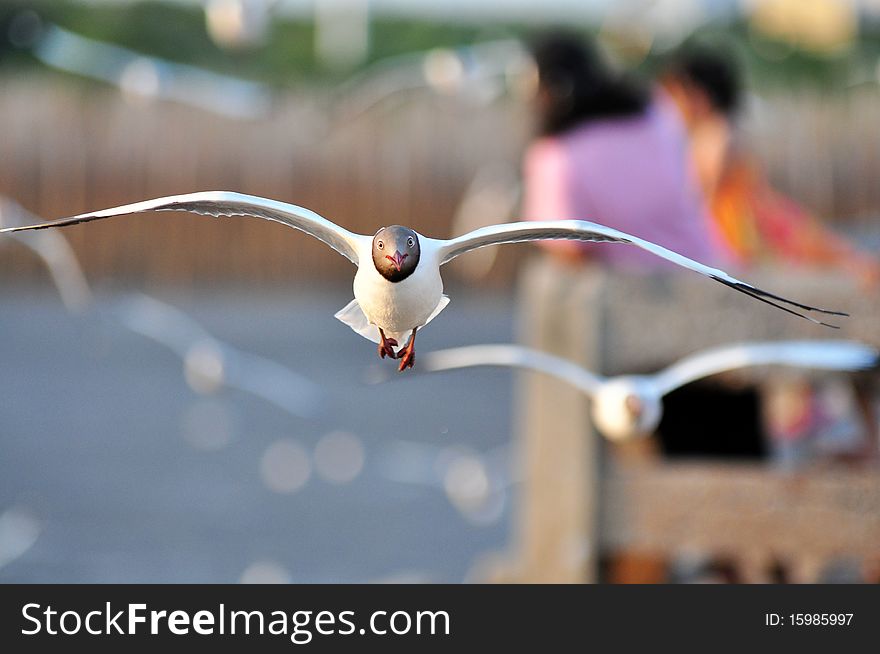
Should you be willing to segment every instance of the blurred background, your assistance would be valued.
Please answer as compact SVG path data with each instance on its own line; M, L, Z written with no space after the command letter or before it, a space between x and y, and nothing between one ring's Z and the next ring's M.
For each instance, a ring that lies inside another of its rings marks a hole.
M831 382L744 380L671 399L664 433L621 453L602 443L600 455L558 448L557 455L587 461L563 489L586 503L533 491L554 466L529 460L543 439L534 412L547 411L593 440L589 425L567 414L527 382L503 369L378 383L375 350L332 316L351 299L352 268L319 242L265 221L157 213L73 227L52 243L5 238L0 250L0 582L330 582L878 580L876 560L864 552L880 532L876 470L877 397L844 377ZM170 194L224 188L303 205L361 234L395 222L439 238L519 217L530 192L522 164L540 135L534 112L542 82L529 48L535 37L561 25L596 48L609 69L679 99L667 80L690 47L722 52L736 73L737 108L704 108L726 166L738 151L748 163L693 182L738 268L804 292L863 317L846 335L880 345L876 310L880 272L880 3L875 0L495 0L484 2L417 0L9 0L0 4L0 184L4 225L30 215L49 219ZM839 542L799 558L797 543L722 548L709 538L692 547L621 536L601 492L584 492L616 458L659 466L682 459L735 460L772 475L765 493L789 492L792 476L830 464L858 477L862 494L822 508L821 520L838 510L864 522L857 548ZM531 279L562 265L552 284L596 276L553 253L523 246L464 256L444 270L452 305L419 339L423 350L473 343L525 341ZM609 373L653 371L702 344L790 334L777 320L760 329L738 315L771 311L735 298L724 329L713 323L678 329L676 346L628 348L638 337L618 337L614 356L595 361L575 341L554 340L556 351ZM695 401L719 423L717 408L699 393L709 393L742 418L730 447L693 447ZM683 103L680 150L692 149L699 170L700 126ZM260 362L243 391L230 381L237 352ZM637 315L662 326L669 309L646 299ZM46 263L80 285L61 298ZM683 302L702 302L688 284L669 293ZM300 404L270 399L288 388L309 398ZM590 310L560 294L560 315ZM811 234L811 246L791 247L792 234ZM750 214L751 232L738 226L737 210Z

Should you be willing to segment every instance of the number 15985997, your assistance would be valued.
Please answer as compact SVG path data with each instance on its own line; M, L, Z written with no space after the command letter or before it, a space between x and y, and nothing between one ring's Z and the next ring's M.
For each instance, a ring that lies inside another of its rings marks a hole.
M765 613L765 626L847 626L851 625L854 615L853 613L793 613L785 615L776 613Z

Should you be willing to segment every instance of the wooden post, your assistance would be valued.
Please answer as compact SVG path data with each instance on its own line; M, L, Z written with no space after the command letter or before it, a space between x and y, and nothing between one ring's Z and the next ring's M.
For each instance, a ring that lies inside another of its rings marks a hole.
M517 384L518 441L521 447L522 485L517 523L519 550L515 575L519 581L566 583L597 581L599 470L600 441L589 420L589 403L583 395L566 384L537 373L522 373ZM600 367L600 312L585 311L584 307L597 306L601 289L598 276L585 275L582 270L551 261L530 263L525 269L520 291L518 325L520 343L572 359L590 368Z
M849 554L861 558L877 552L878 486L876 475L813 470L791 479L768 465L671 464L654 457L622 456L621 448L607 445L590 424L588 399L567 385L539 374L522 373L517 382L516 423L521 483L511 561L493 579L526 582L597 582L600 549L669 557L684 551L697 551L741 561L749 579L760 580L769 557L798 563L792 573L799 579L816 579L828 557ZM880 340L880 298L865 296L847 279L827 274L751 275L757 285L787 297L852 313L852 318L839 320L841 331L834 332L761 305L695 275L620 276L539 257L524 267L518 298L518 342L566 358L604 375L651 371L707 347L741 340L779 340L789 338L850 338L877 345ZM764 372L748 371L749 380L761 379Z

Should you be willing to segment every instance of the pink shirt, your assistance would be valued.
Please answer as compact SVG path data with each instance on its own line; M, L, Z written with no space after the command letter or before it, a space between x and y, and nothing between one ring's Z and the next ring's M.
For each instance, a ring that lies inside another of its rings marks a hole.
M669 99L659 94L641 116L594 120L555 137L546 137L535 142L526 153L524 175L525 181L524 218L530 220L582 219L609 226L664 246L687 257L712 266L725 258L723 245L713 231L703 199L689 164L685 128ZM672 265L637 247L621 244L586 244L575 244L593 258L615 267L632 270L650 271Z

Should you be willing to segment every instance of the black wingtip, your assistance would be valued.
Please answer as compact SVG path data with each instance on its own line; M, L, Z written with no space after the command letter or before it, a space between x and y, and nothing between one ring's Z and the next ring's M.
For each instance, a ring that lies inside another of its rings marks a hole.
M821 308L797 302L746 284L739 282L734 285L740 290L747 290L752 293L796 307L806 311L823 313L823 314L836 316L849 317L849 313Z
M47 229L58 226L59 227L65 226L70 223L62 221L57 222L39 223L38 224L9 227L0 229L0 235L4 234L8 234L26 231L34 231Z
M821 321L793 310L774 301L773 300L791 305L807 311L815 311L830 315L849 317L848 313L823 309L789 300L741 282L732 281L713 275L712 279L762 302L781 310L819 325L834 329L840 329L839 326Z

